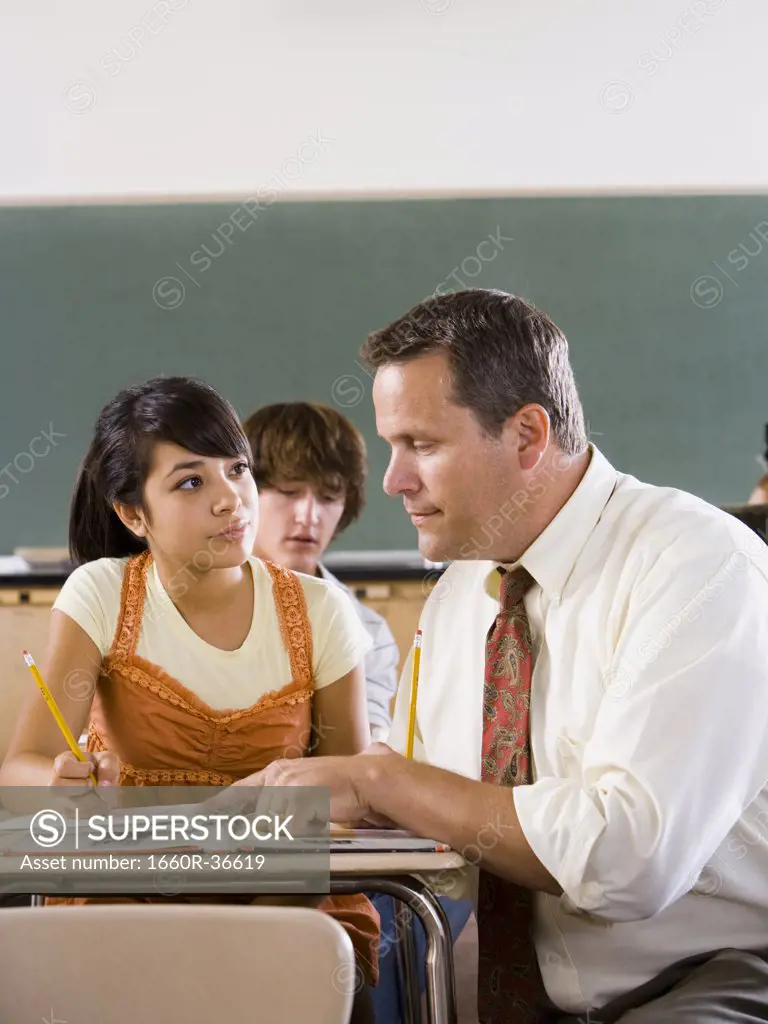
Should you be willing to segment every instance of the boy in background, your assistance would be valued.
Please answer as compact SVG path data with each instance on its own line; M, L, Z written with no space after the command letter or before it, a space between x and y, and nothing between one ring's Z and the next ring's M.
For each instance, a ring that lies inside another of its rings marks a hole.
M368 712L372 741L385 740L391 724L390 704L397 687L398 646L384 618L360 602L321 562L328 545L359 517L364 506L364 485L368 468L364 438L353 424L330 406L301 402L268 405L249 416L243 427L252 449L255 465L254 474L259 490L259 525L254 554L291 570L322 578L349 592L360 619L374 641L365 661Z

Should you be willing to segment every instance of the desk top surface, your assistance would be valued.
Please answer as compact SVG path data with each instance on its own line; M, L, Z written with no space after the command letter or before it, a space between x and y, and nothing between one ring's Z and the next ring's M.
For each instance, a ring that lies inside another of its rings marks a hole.
M411 852L389 853L339 853L330 855L330 870L332 876L357 875L367 875L374 876L408 874L419 874L427 876L427 882L430 874L463 870L467 865L463 857L457 852L450 851L445 853Z
M444 853L416 852L406 851L394 853L377 853L363 852L330 854L330 872L332 876L363 875L432 874L445 871L460 871L468 865L460 853L452 851ZM55 849L41 849L24 854L0 854L0 871L11 872L19 868L25 856L62 859L67 856L94 857L107 857L110 853L120 857L131 857L130 849L115 851L88 850L87 852L58 854ZM145 870L148 875L157 875L157 869L148 867L148 856L145 852L140 857L147 862L135 871L139 875ZM159 848L153 856L163 857L163 850ZM168 855L179 855L174 848Z
M361 551L357 552L329 552L322 563L343 582L411 580L423 580L426 574L434 578L443 571L447 563L434 563L423 558L418 551ZM48 588L61 587L73 568L66 559L42 561L30 561L16 555L0 556L0 588L28 588L33 587Z

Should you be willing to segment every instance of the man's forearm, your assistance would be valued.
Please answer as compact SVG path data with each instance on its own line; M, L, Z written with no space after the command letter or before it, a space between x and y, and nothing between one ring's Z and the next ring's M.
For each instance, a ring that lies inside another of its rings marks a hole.
M393 754L359 756L361 798L373 812L391 820L400 827L445 843L466 856L471 863L478 863L495 874L529 888L560 896L562 890L533 852L520 828L511 789L474 781L436 767L409 760Z

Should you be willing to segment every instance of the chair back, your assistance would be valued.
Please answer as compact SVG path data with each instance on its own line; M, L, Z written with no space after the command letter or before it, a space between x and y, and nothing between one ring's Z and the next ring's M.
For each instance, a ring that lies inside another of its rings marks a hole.
M199 1024L349 1024L356 973L352 942L340 924L321 911L300 908L200 905L114 904L0 909L0 1021L109 1022L113 1024L165 1024L169 1021Z

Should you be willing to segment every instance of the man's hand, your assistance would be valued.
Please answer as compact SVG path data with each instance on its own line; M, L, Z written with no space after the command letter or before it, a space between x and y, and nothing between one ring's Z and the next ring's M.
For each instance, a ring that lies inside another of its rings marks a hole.
M330 789L330 810L331 820L355 823L364 821L371 810L361 798L361 782L366 765L360 760L367 756L366 755L315 757L276 760L260 771L234 783L234 787L250 786L259 787L324 787ZM261 812L263 802L259 799L259 808Z
M482 854L472 860L498 876L526 887L558 896L563 895L561 886L539 859L526 839L517 816L512 788L473 780L436 766L405 758L382 743L374 743L361 754L345 757L333 756L275 761L261 771L238 782L228 790L243 793L249 787L327 787L331 793L331 821L352 826L396 827L445 843L462 855L471 849ZM280 795L273 790L269 799L279 801Z
M296 812L299 820L303 819L300 808L291 802L286 787L327 787L330 791L330 816L332 821L353 827L397 828L390 819L374 813L368 802L363 796L361 782L370 763L366 758L385 755L400 759L389 747L382 743L373 743L360 755L316 757L276 760L263 769L236 782L205 802L213 810L229 813L275 813ZM278 792L268 793L271 788L285 790L283 797ZM306 801L301 801L302 808L306 811Z

